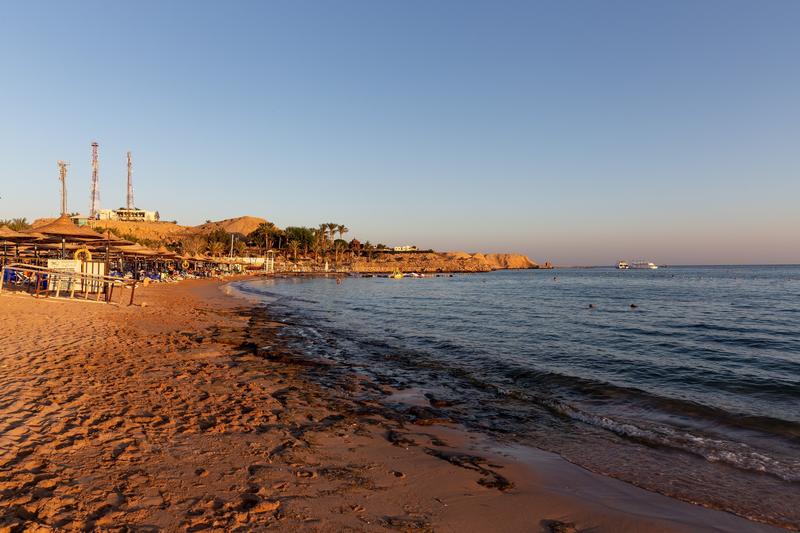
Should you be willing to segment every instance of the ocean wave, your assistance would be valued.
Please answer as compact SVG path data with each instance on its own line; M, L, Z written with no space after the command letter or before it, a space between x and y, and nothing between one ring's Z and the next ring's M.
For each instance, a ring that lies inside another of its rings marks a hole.
M553 411L570 418L611 432L621 437L631 439L649 445L661 446L679 450L693 454L715 463L723 463L739 469L771 475L788 482L800 482L800 461L788 459L779 460L754 449L746 444L696 435L665 426L644 427L630 422L615 420L609 417L591 414L565 403L550 400L544 402Z

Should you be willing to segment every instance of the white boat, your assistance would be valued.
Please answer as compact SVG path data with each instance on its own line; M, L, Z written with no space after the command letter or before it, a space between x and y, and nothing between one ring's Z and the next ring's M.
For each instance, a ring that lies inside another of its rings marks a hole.
M658 268L658 266L651 262L641 260L637 261L634 261L630 264L630 268L637 269L650 269L654 270Z
M624 260L620 260L617 265L616 268L619 269L628 269L630 268L629 264L625 261Z

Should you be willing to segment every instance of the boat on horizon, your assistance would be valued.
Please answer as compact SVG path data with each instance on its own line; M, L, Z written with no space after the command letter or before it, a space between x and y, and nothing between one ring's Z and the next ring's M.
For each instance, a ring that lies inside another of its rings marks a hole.
M652 262L642 260L632 261L629 268L636 269L649 269L653 270L658 269L658 266Z
M621 260L620 260L617 265L616 268L619 269L628 269L631 267L630 266L627 261Z

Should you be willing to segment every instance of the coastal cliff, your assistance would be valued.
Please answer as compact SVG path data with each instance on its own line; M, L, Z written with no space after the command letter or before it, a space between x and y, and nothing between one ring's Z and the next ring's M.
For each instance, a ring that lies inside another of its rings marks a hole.
M526 256L518 254L471 254L464 252L425 252L423 253L401 253L381 255L370 260L366 258L358 258L351 265L352 271L366 273L378 273L395 271L427 273L446 272L486 272L507 269L535 269L540 267Z

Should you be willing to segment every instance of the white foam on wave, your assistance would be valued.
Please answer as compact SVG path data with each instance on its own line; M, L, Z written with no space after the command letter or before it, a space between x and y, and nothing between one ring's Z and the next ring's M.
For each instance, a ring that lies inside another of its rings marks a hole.
M746 444L696 435L665 426L654 426L647 428L628 422L617 421L609 417L587 413L572 406L557 401L546 401L547 406L559 413L592 426L601 428L623 437L637 439L649 443L681 450L702 457L711 462L723 463L740 469L772 475L789 482L800 482L800 461L781 461L755 450Z

